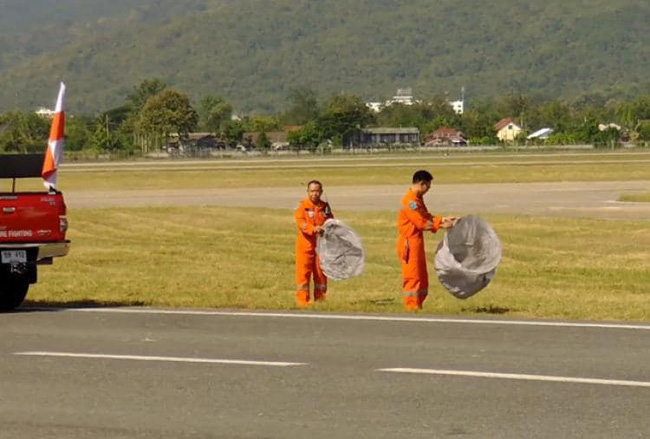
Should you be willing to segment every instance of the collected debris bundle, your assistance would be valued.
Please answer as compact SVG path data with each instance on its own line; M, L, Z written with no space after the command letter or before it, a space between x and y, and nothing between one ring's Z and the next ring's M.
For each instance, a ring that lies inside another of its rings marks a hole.
M447 232L437 248L434 261L434 265L437 276L442 285L456 297L462 300L470 297L487 286L494 277L502 254L501 244L496 234L490 225L476 215L470 215L459 219L453 228Z
M318 240L317 248L317 252L321 269L329 279L336 280L343 280L360 275L363 271L365 258L364 251L359 237L351 228L341 221L336 219L328 219L322 227L322 233Z

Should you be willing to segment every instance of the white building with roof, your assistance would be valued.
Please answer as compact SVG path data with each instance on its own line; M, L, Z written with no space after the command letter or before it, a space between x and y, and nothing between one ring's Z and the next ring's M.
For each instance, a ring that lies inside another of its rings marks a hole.
M420 101L415 100L412 93L412 88L401 88L397 89L396 93L393 97L389 99L384 102L366 102L366 106L373 112L380 112L384 108L390 106L394 104L412 105Z
M376 113L394 104L409 105L409 106L421 102L415 99L412 92L412 88L408 88L403 88L397 89L396 94L391 98L382 103L383 102L366 102L366 106L372 111ZM461 99L454 101L447 101L455 113L461 115L464 113L464 87L461 92Z
M413 97L412 88L399 88L393 98L386 102L392 104L412 105L417 102Z
M464 112L464 100L460 100L454 101L450 101L449 103L456 114L462 115Z

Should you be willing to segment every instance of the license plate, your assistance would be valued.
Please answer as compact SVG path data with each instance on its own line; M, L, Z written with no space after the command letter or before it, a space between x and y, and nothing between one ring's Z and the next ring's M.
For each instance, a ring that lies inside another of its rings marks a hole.
M1 259L1 263L9 264L16 263L23 263L27 262L27 255L25 250L2 250L0 255Z

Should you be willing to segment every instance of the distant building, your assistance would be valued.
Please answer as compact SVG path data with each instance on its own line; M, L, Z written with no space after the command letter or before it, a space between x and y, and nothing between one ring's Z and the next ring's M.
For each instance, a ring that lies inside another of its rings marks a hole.
M522 128L515 123L510 117L508 117L501 120L494 125L494 130L496 131L496 135L499 140L503 142L512 142L518 137L522 130Z
M464 86L462 87L461 88L461 95L459 100L454 101L450 101L449 103L456 114L461 115L464 113L465 101L465 90Z
M407 105L411 105L420 102L414 99L411 88L401 88L396 90L396 94L391 98L382 103L383 102L367 102L366 105L371 111L376 112L380 112L384 108L396 104Z
M363 147L396 144L411 144L415 145L420 143L420 136L419 129L415 127L400 128L384 127L368 128L357 130L344 137L343 142L344 147Z
M449 103L456 114L462 115L464 112L464 100L460 100L454 101L450 101Z
M554 130L550 128L543 128L541 129L536 131L528 136L527 137L528 140L533 140L537 139L540 140L544 140L548 139L553 132Z
M403 88L401 89L397 89L396 93L391 100L389 100L390 104L412 105L416 102L413 97L412 88Z
M384 102L366 102L366 106L373 112L379 112L388 107L394 104L398 104L410 106L422 102L414 98L412 91L412 88L403 88L397 89L396 94L390 99L389 99ZM455 113L460 115L464 113L464 87L461 93L461 99L454 101L447 101Z
M282 131L270 131L265 133L267 139L270 143L271 148L275 150L283 149L289 147L288 134L293 131L299 130L303 126L293 125L287 125L282 127ZM243 134L244 146L249 147L259 147L259 141L261 132L247 132Z
M186 138L181 141L177 134L173 134L170 138L167 144L167 149L190 149L194 148L203 149L226 149L226 143L220 138L212 133L202 132L194 132L188 134Z
M425 146L434 147L462 146L466 146L468 143L466 136L462 132L450 127L441 127L425 136Z

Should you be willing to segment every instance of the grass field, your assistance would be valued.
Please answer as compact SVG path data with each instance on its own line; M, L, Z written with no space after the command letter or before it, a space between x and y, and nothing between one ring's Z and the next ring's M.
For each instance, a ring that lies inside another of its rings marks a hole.
M146 305L180 307L207 307L288 309L293 308L295 231L290 210L283 210L207 207L187 208L81 209L69 211L70 227L69 238L74 242L70 255L40 269L38 284L32 287L28 298L32 304L55 304ZM425 313L464 315L502 315L517 317L636 320L650 320L650 229L647 222L612 222L601 220L495 216L486 218L495 228L504 245L504 255L495 280L483 291L465 301L455 299L441 287L432 272L430 297L425 306ZM354 227L363 239L367 254L366 270L363 276L346 282L332 282L328 302L315 306L315 310L340 311L401 312L400 267L395 254L395 213L336 213ZM442 233L428 237L428 252L430 256Z
M627 195L622 195L619 200L620 201L633 202L650 202L650 194L625 194Z
M72 209L69 213L73 246L69 256L41 269L39 283L31 288L28 299L37 304L78 304L293 309L295 231L290 210L201 207L176 208ZM430 269L432 290L424 312L440 314L503 315L521 317L633 320L650 320L650 229L648 223L581 219L487 216L502 239L505 253L495 280L488 288L467 301L458 300L442 289ZM436 184L459 183L650 180L650 152L618 153L581 152L541 154L415 154L402 156L330 158L315 161L302 158L235 160L134 162L102 164L76 163L60 170L60 190L129 189L302 186L314 176L330 185L399 184L417 168L429 169L436 175ZM395 212L356 213L336 211L338 216L351 224L363 238L367 253L366 273L360 278L332 284L328 302L313 309L332 311L401 312L400 267L395 254ZM19 190L42 188L39 179L19 183ZM429 237L429 257L442 234ZM627 198L631 201L648 201L645 195Z

